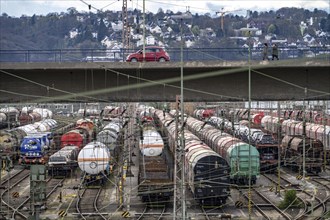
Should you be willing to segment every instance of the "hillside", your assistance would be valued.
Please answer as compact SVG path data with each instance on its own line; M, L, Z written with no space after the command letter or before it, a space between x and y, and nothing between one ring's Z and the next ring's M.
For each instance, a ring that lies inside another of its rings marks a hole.
M283 46L304 44L310 46L319 46L330 45L330 16L327 12L315 9L311 11L295 8L282 8L276 11L260 12L249 12L246 17L229 14L224 16L224 30L221 29L220 16L208 14L200 15L195 13L190 20L183 20L182 31L187 47L205 48L212 47L240 47L246 44L248 34L239 29L249 27L258 28L258 31L252 33L253 44L258 46L265 42L276 40L283 42ZM45 16L35 15L31 17L23 16L19 18L11 17L6 14L0 15L0 42L1 50L40 49L86 49L121 48L122 34L121 12L108 11L95 13L80 13L74 8L69 8L66 13L50 13ZM180 22L170 17L175 14L170 11L164 12L160 9L157 14L150 13L146 14L146 29L147 43L171 48L180 46L181 27ZM131 48L142 46L142 14L140 10L128 11L129 21L131 29Z

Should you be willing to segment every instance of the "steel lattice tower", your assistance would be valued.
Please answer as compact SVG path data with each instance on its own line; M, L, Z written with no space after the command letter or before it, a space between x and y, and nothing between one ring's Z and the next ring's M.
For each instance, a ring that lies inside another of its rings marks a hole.
M123 0L122 13L122 22L123 26L122 33L122 39L123 49L128 49L129 47L129 43L130 29L128 21L127 3L127 0Z

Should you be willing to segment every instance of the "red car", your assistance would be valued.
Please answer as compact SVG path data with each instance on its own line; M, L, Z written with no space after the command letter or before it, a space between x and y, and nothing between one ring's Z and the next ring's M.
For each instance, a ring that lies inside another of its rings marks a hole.
M162 47L156 46L149 46L145 47L145 61L154 61L163 62L170 61L170 58L168 54ZM143 60L143 49L140 50L127 56L126 61L129 62L142 62Z

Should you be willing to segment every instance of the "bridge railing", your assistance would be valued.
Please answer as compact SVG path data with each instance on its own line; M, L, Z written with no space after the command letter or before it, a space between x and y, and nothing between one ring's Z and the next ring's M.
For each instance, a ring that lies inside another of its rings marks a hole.
M60 49L58 50L0 50L0 62L125 62L126 56L138 50L134 49L122 50L96 49ZM183 48L183 61L217 61L215 60L224 61L247 61L249 58L249 48ZM325 59L330 61L330 47L308 47L304 48L290 47L279 47L279 59L286 59L313 58L320 59ZM166 50L170 56L172 61L181 61L181 48L170 48ZM251 53L250 60L262 60L262 47L258 48L251 48L250 53ZM271 58L271 49L269 49L269 58Z

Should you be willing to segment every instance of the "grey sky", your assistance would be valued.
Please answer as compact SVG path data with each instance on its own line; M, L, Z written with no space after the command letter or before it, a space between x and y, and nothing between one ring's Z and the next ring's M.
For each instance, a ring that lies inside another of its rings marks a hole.
M189 9L193 13L197 13L202 14L209 13L213 15L217 11L226 11L241 15L245 15L247 10L258 11L263 11L276 10L282 7L290 7L303 8L313 10L316 8L330 13L330 5L329 0L212 0L145 0L145 7L146 11L150 11L156 13L160 7L165 11L169 9L175 12L179 11L183 12ZM79 11L88 11L88 4L92 5L92 12L96 12L96 9L109 10L116 10L120 11L122 7L122 0L118 1L119 0L0 0L0 13L6 13L11 16L19 17L24 14L30 16L34 14L40 15L41 14L46 15L52 12L67 12L67 8L74 7ZM143 0L128 0L128 8L136 8L142 10L143 4Z

